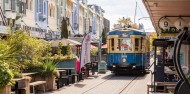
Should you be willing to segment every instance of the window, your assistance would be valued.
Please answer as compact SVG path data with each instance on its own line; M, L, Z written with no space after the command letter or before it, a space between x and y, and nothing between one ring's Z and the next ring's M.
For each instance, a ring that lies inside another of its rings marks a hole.
M54 17L54 7L52 7L52 17Z
M52 4L50 5L49 6L49 15L50 17L54 17L55 13L55 8Z
M11 10L15 10L16 6L15 7L16 3L15 5L15 0L11 0ZM9 0L7 0L7 1L8 1Z
M118 39L118 48L117 46L118 50L121 50L121 44L120 40L122 39Z
M50 7L50 18L52 15L52 9Z
M29 4L28 0L26 0L26 9L28 9L29 5Z
M135 38L135 51L138 51L139 45L139 39L137 38Z
M44 1L43 8L44 6L43 11L44 16L46 13L46 3Z
M34 9L33 8L33 0L31 0L30 3L30 10Z
M111 41L111 48L113 52L114 50L114 38L112 38Z
M63 1L61 1L61 6L63 6Z
M131 51L132 49L132 44L131 39L127 38L123 39L119 39L119 42L117 42L121 44L118 45L121 51Z

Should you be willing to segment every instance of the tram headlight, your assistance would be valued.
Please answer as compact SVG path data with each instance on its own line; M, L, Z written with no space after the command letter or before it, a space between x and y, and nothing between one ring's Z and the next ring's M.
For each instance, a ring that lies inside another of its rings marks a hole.
M115 66L117 65L113 65L113 68L117 67Z
M123 63L126 62L126 58L123 58L122 61Z
M133 64L132 69L135 69L137 67L134 65Z

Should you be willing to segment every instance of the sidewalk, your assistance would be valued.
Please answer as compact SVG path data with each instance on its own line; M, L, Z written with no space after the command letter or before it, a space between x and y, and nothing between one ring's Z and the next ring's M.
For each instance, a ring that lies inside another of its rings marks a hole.
M79 82L72 84L63 87L58 90L53 91L45 93L48 94L64 94L62 93L67 94L81 94L87 90L88 90L94 87L98 84L102 83L103 82L113 75L109 70L106 74L98 74L96 73L95 75L91 76L86 79L82 80ZM102 79L103 78L105 79Z

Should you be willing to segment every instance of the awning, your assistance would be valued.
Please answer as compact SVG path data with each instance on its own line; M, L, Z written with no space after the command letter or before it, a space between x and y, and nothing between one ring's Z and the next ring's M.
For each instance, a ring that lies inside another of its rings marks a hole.
M53 48L54 47L58 47L59 42L60 42L64 45L62 46L66 46L69 42L70 45L81 45L81 43L70 39L62 39L60 40L54 40L50 41L50 42Z
M103 44L105 45L102 45L102 48L107 48L107 44Z
M161 30L159 29L158 24L159 19L164 16L186 16L190 16L190 11L189 13L190 7L190 0L143 0L143 2L149 14L153 24L158 34L159 34ZM190 20L190 18L188 17L189 18L185 18L186 23L188 24ZM173 22L176 21L176 18L174 18L169 21Z
M66 39L72 44L77 45L81 45L81 43L77 41L69 39Z
M91 45L91 49L96 49L97 47L93 45Z

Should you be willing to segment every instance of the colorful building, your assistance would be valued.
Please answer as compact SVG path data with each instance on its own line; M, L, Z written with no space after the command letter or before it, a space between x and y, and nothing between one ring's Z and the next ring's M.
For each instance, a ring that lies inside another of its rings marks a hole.
M3 19L8 20L5 17L7 13L16 13L16 17L14 18L15 24L12 29L24 28L23 29L28 31L30 32L30 36L39 38L43 38L48 40L53 39L59 39L60 37L61 29L61 22L64 16L66 18L68 25L69 37L73 37L78 34L83 35L91 29L93 33L92 34L92 38L95 40L99 39L99 35L100 36L103 29L103 15L104 11L100 6L94 5L89 5L87 4L87 0L1 0L0 3L2 11L1 14L5 16L1 16L0 23L0 31L3 31L5 34L7 30L3 26L2 28L3 23Z
M94 13L93 12L92 26L92 39L96 40L100 38L103 28L103 16L104 10L99 6L94 4L92 5L88 5L89 9L91 9Z

